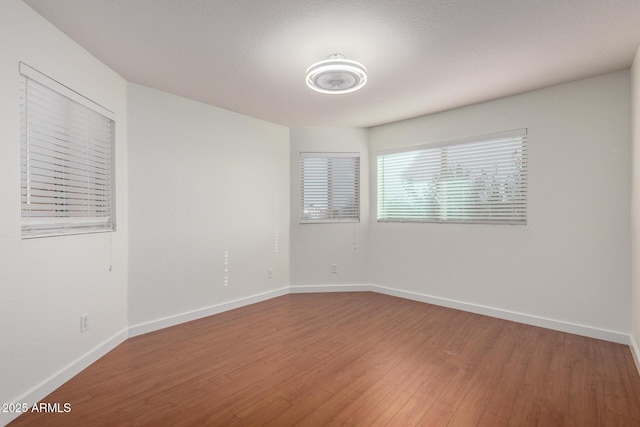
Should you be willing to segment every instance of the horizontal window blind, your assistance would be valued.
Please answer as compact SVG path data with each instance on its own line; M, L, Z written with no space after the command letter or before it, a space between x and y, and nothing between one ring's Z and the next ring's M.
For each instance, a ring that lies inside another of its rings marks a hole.
M378 200L377 215L378 221L399 221L509 224L527 224L527 136L526 129L505 132L434 145L378 153L377 159L377 192Z
M301 153L300 162L300 186L301 194L300 223L337 222L358 222L360 217L360 202L359 198L360 182L360 156L356 153Z
M112 164L115 124L113 119L102 114L105 110L99 106L93 107L92 102L27 66L21 64L20 96L21 116L21 161L22 235L26 238L114 230L113 201L113 179Z

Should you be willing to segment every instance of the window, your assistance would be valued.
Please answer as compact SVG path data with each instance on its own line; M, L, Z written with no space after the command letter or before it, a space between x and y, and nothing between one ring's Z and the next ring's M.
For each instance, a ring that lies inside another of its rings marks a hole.
M527 142L526 129L513 131L433 145L415 147L408 149L381 152L377 157L377 190L378 202L377 215L378 221L399 221L510 224L527 224Z
M114 114L28 66L20 63L21 153L21 197L22 237L27 238L114 230L113 199L113 177Z
M301 153L300 164L301 197L300 218L300 223L354 222L359 222L359 200L360 158L358 153Z

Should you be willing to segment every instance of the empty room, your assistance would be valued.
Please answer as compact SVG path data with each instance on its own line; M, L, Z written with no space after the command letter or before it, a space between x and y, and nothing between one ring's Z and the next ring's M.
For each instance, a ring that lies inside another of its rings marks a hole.
M640 426L640 2L632 0L529 1L239 0L1 0L0 19L0 425L77 426L421 425L432 426Z

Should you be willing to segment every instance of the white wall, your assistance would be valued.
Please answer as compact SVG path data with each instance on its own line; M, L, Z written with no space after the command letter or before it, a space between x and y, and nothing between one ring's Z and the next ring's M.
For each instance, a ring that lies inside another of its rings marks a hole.
M291 128L291 284L295 286L306 285L364 284L368 283L368 231L369 214L368 147L366 130L350 128ZM361 186L360 190L361 206L361 218L359 223L329 224L299 224L300 196L300 181L299 160L301 152L353 152L361 154ZM337 274L331 273L331 264L337 264Z
M0 272L0 402L28 401L57 386L69 372L88 362L96 353L91 351L102 345L112 346L126 337L127 315L127 126L125 81L69 39L19 0L3 0L0 18L0 123ZM117 232L85 235L22 240L20 229L20 141L18 95L18 61L24 62L115 112L116 116L116 211ZM90 313L90 329L80 335L80 315ZM12 415L4 413L0 415L0 424L7 421Z
M629 216L630 166L630 98L629 71L622 71L450 111L370 129L371 182L372 194L376 192L375 157L378 150L447 140L519 128L528 128L529 163L528 182L528 226L378 223L371 219L371 281L378 285L466 303L471 307L483 306L595 329L629 334L630 320L630 220Z
M130 237L129 318L132 326L153 322L287 287L289 282L289 134L288 128L255 119L134 84L128 84L129 138L131 142L129 152ZM268 279L267 268L274 268L273 279ZM225 268L228 268L228 286L224 286ZM225 267L225 251L229 251L229 261Z
M162 319L185 320L185 313L205 313L207 309L263 295L271 296L290 285L373 284L420 294L627 334L633 317L633 338L640 339L640 259L636 248L640 240L636 218L640 205L638 169L630 180L630 130L633 122L634 167L640 164L640 67L637 58L631 73L623 71L464 108L370 129L318 128L289 129L126 82L53 27L19 0L3 0L0 28L0 201L0 367L0 403L40 398L76 370L126 337L127 326L163 326ZM18 61L25 62L117 113L116 164L117 232L30 240L20 239ZM477 225L379 224L368 214L375 211L375 155L377 150L446 140L522 127L529 128L529 222L526 227ZM303 151L361 151L361 220L360 224L301 225L297 222L299 199L298 155ZM90 312L91 327L84 335L79 333L79 316ZM631 293L631 223L633 227L633 300ZM630 181L633 187L633 216L629 214ZM633 83L633 120L630 115L630 79ZM338 274L330 274L330 264L338 264ZM0 413L0 425L13 416ZM274 278L267 277L267 268L274 268Z
M631 303L632 321L632 347L634 351L634 355L639 371L640 369L640 348L637 347L640 342L640 47L638 48L631 71L632 101L631 107L632 115L632 150L631 212L632 276L632 299Z

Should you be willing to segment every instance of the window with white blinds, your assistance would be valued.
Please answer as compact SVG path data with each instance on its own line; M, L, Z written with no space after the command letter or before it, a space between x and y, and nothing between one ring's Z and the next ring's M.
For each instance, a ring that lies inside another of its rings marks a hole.
M113 175L113 158L115 125L113 113L21 62L20 69L21 148L21 175L22 237L26 238L108 231L114 230Z
M301 194L300 223L354 222L359 222L360 214L359 192L360 182L360 158L358 153L300 153L300 184Z
M377 221L513 224L527 224L527 134L526 129L512 131L438 144L391 151L380 152L377 157Z

